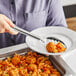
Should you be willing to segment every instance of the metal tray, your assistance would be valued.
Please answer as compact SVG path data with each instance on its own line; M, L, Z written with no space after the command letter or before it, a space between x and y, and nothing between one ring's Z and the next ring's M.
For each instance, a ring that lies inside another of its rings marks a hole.
M14 54L15 53L22 55L27 53L29 51L34 51L32 49L28 48L29 47L25 44L20 44L22 45L18 45L6 48L0 49L0 60L2 60L8 57L12 57ZM68 63L64 63L66 62L59 56L48 56L50 61L51 61L54 67L60 72L61 76L76 76L72 70L67 64Z

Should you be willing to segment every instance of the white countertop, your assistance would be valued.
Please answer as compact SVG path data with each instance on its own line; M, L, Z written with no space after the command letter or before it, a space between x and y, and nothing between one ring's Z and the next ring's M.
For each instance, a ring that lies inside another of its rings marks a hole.
M66 6L76 4L76 0L61 0L63 6Z
M73 51L65 55L60 56L64 59L64 60L70 67L76 74L76 50L73 50Z

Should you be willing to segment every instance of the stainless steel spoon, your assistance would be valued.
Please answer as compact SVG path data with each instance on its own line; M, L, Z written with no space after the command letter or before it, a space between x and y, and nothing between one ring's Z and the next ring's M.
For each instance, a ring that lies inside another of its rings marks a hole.
M46 44L46 40L50 40L54 42L54 43L57 42L55 43L60 42L65 46L63 47L67 48L65 43L59 39L54 37L48 37L45 39L43 39L39 36L31 33L17 26L13 27L13 29L14 29L25 35L28 35L36 39L41 41Z

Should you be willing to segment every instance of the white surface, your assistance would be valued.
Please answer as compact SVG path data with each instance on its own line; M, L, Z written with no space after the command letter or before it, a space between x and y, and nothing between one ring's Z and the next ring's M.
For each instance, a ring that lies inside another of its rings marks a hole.
M76 4L76 0L61 0L63 6L71 5Z
M76 50L73 50L73 51L65 55L65 54L61 56L64 60L70 67L76 74Z
M76 33L73 31L63 27L45 27L43 28L44 27L37 29L31 32L32 33L36 35L39 35L41 38L46 39L48 37L54 37L59 39L65 43L67 47L66 51L61 53L48 53L46 50L46 45L45 47L46 43L44 46L42 42L34 38L27 36L26 38L26 42L31 49L32 47L32 49L37 51L38 52L43 54L54 55L58 55L62 54L67 53L76 48L76 42L75 44L76 40L75 36L76 38ZM70 50L69 51L69 49L70 49Z

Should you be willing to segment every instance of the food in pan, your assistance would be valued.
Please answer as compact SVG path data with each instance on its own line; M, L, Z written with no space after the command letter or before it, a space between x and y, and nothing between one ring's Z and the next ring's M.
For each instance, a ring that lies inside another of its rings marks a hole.
M65 51L66 49L63 45L63 44L59 42L56 44L52 43L54 42L49 42L46 46L47 51L51 53L57 53Z
M34 52L29 52L25 55L21 55L15 54L14 57L10 58L12 57L10 57L5 60L1 60L0 63L0 76L61 76L59 72L58 73L57 69L54 68L52 64L49 60L48 57L45 57Z

